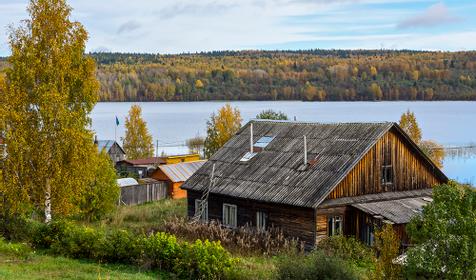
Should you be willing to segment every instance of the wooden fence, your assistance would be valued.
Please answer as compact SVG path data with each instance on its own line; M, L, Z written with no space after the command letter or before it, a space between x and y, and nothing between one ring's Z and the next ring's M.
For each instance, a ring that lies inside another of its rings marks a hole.
M121 192L119 202L120 205L132 205L141 204L146 202L155 201L163 199L167 197L167 184L164 182L157 182L159 183L145 184L130 186L121 187Z

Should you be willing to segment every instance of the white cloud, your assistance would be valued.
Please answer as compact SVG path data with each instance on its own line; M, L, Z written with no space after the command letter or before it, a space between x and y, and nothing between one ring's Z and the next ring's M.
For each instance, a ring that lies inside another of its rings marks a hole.
M431 2L435 0L199 0L152 1L148 0L67 0L73 8L73 18L83 23L90 34L87 46L87 51L104 50L124 52L148 52L173 53L202 51L257 48L264 45L273 46L303 42L317 42L312 47L330 47L335 48L362 47L379 48L381 44L389 46L402 44L403 38L409 38L409 34L400 34L395 28L397 22L412 12L411 2ZM23 0L19 5L17 0L0 0L0 28L10 23L17 23L28 15L25 10L28 0ZM406 19L408 24L429 14L440 19L447 20L452 16L438 3L435 8L430 8L425 13ZM8 51L5 32L0 32L0 55L6 55ZM398 8L389 8L381 4L409 2L409 8L399 4ZM412 40L422 43L414 46L419 49L429 45L436 46L429 41ZM448 42L442 40L439 45L441 49L447 49ZM435 34L423 34L424 39Z
M429 7L428 9L421 13L408 18L400 22L397 27L402 29L406 28L427 27L432 27L456 22L460 20L460 18L453 16L450 12L448 8L444 3L440 2Z

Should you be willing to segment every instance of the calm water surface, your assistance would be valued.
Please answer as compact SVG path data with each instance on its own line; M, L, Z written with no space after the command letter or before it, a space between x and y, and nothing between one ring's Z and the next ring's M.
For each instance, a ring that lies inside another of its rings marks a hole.
M211 114L227 103L240 109L244 122L254 118L261 110L270 109L282 111L292 120L295 116L298 121L334 122L391 121L398 121L402 113L408 109L414 112L422 129L424 139L433 139L446 146L467 146L476 143L476 102L311 102L289 101L247 101L225 102L167 102L139 103L143 110L143 117L147 121L149 130L155 139L159 141L159 152L174 153L187 152L187 148L183 146L186 139L199 135L204 136L206 132L206 122ZM133 103L98 103L92 114L93 128L97 134L99 139L114 139L115 133L115 115L119 118L120 124L117 128L117 140L124 136L124 121L130 107ZM461 181L476 184L476 153L471 151L460 155L453 155L446 158L444 164L444 172L450 177Z

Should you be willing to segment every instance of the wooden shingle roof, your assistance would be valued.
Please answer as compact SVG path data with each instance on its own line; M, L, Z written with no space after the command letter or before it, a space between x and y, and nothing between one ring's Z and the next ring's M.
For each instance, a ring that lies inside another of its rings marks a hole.
M208 185L213 164L215 164L215 174L216 182L214 188L209 192L217 194L267 202L316 208L333 189L351 170L385 133L397 125L391 122L375 123L338 123L332 124L253 120L247 124L218 151L191 177L184 184L182 188L188 190L203 191ZM250 150L250 126L253 122L253 138L255 144L262 136L270 136L275 137L268 145L248 162L239 161ZM304 169L304 145L303 134L307 139L307 149L308 161L312 163Z

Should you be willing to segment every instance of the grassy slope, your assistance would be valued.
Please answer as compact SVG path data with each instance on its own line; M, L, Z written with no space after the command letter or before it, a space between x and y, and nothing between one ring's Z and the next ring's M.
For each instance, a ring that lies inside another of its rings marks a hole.
M27 260L10 260L0 252L0 280L7 279L158 279L167 279L167 274L160 274L149 272L141 272L138 268L131 266L97 264L93 262L74 260L62 257L53 257L35 253ZM179 200L166 200L135 206L122 206L111 216L99 222L88 225L100 227L131 230L137 233L147 233L159 227L165 219L173 217L186 217L186 199ZM242 279L269 279L273 278L276 268L277 259L263 256L234 256L242 259L233 278Z
M62 257L55 257L37 254L34 254L26 260L22 260L16 259L0 254L0 279L29 279L119 279L145 280L150 279L168 279L167 275L148 272L141 272L138 268L129 266L119 265L112 265L98 264L91 262L78 260L74 260Z
M174 217L186 217L187 201L186 199L178 199L176 200L167 199L159 201L135 206L120 206L117 211L109 217L95 224L97 226L103 226L109 229L126 229L138 233L147 233L157 228L167 219Z

